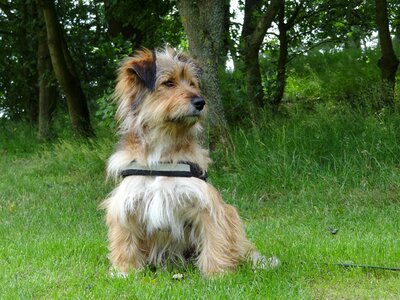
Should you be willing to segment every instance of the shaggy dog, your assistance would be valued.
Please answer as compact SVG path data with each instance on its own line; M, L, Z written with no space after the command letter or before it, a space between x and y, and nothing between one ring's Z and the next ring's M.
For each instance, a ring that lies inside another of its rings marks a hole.
M242 223L236 210L233 206L224 203L219 193L206 179L206 171L210 162L208 151L202 148L196 138L202 128L199 121L204 118L207 106L199 88L201 69L193 59L170 48L154 52L147 50L137 51L135 55L124 60L119 70L115 95L119 105L117 110L121 139L116 151L108 161L108 175L117 179L120 183L102 205L106 209L110 252L109 258L113 266L124 275L130 270L141 268L146 264L157 265L168 259L186 260L191 257L203 275L207 276L233 269L244 260L248 259L256 265L268 263L255 249L246 237Z

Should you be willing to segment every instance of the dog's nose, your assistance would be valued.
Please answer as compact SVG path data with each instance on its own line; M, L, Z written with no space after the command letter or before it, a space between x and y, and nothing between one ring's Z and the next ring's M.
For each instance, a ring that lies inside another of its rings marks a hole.
M199 111L201 111L204 107L206 103L204 99L202 97L196 96L197 97L193 97L191 101L192 105Z

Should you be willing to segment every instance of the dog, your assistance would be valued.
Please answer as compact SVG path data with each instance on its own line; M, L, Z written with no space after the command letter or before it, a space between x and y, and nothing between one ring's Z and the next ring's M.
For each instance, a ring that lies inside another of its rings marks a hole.
M208 166L211 162L208 151L203 148L198 141L207 107L199 86L202 70L194 59L171 48L167 47L158 51L141 50L124 60L119 68L115 93L118 106L116 115L119 125L120 142L115 153L108 159L107 174L119 183L102 205L105 210L110 252L109 259L113 267L121 274L150 265L158 266L168 260L186 262L190 257L205 278L232 270L245 260L249 260L255 265L263 266L268 262L255 248L246 237L243 225L236 209L232 206L225 203L218 192L206 179ZM269 263L276 264L275 260Z

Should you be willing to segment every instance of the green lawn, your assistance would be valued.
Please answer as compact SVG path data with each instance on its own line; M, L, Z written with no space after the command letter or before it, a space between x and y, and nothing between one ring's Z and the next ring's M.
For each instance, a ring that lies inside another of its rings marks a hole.
M284 299L398 299L400 295L400 272L356 268L347 270L334 264L344 262L400 268L400 117L391 117L384 120L376 118L351 118L339 114L331 119L315 116L298 120L272 122L261 129L232 130L231 142L236 146L229 150L220 150L213 153L215 164L210 171L211 181L220 189L226 201L238 207L250 239L265 256L279 256L283 265L277 270L260 270L253 274L250 265L243 265L234 273L212 280L203 280L193 266L169 266L155 270L144 270L131 275L125 279L111 277L108 271L106 229L103 212L97 206L112 188L111 183L105 183L104 164L115 145L111 138L98 138L90 143L62 139L51 144L38 144L26 129L6 127L0 135L0 299L7 299ZM184 275L182 280L171 279L176 272ZM328 228L339 229L335 235Z

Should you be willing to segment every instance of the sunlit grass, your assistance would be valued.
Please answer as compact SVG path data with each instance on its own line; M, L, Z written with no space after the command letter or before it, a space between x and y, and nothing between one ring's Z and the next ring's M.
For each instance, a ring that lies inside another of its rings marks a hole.
M264 255L278 255L283 263L278 270L253 272L248 264L243 266L234 273L212 280L203 280L193 266L169 266L155 271L147 269L131 275L126 279L112 278L108 271L106 231L103 212L97 207L113 186L105 182L104 163L114 146L113 138L99 138L90 142L82 142L65 139L49 144L39 144L29 132L17 126L0 135L0 141L10 141L0 147L0 299L113 299L315 299L371 298L396 299L400 293L400 272L338 267L336 263L348 262L358 264L400 267L400 179L399 160L400 146L399 116L365 117L348 114L331 114L327 111L321 111L313 115L283 120L262 121L265 125L244 129L232 129L231 140L235 148L213 152L215 164L210 170L211 181L219 188L227 202L237 206L243 219L249 237ZM183 280L174 280L172 276L177 273L183 274ZM333 235L330 228L339 230Z

